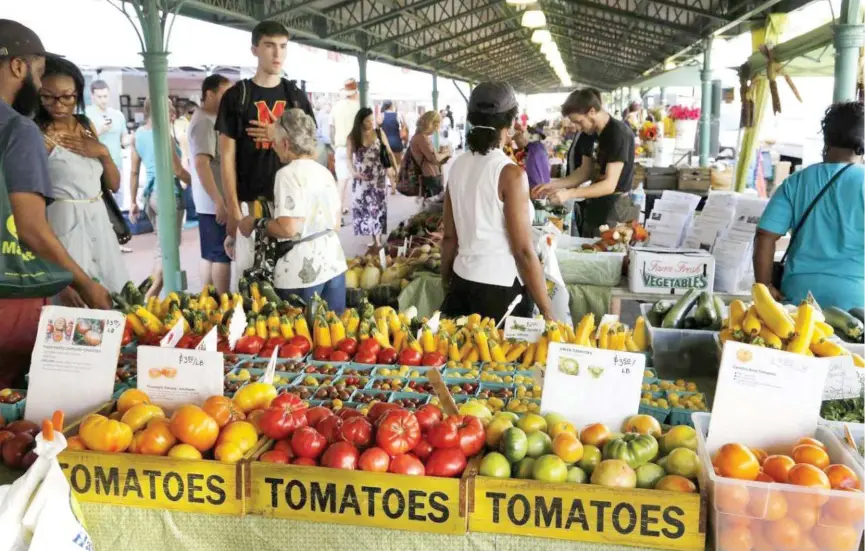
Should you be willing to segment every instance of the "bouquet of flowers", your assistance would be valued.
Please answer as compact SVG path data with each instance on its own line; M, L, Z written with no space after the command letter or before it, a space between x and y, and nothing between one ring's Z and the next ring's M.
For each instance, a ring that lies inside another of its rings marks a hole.
M652 142L658 139L658 127L655 123L647 121L643 123L639 130L639 137L642 142Z
M677 105L670 108L669 113L670 116L674 121L679 120L699 120L701 112L700 108L689 108L681 105Z

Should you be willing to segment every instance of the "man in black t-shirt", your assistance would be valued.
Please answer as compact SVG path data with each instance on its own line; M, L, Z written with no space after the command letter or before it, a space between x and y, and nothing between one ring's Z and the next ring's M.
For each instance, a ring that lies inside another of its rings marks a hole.
M634 169L635 142L633 133L625 123L613 117L603 109L599 91L588 88L576 91L569 95L562 107L562 113L578 126L581 132L575 147L582 158L579 168L566 177L538 187L532 191L533 197L547 197L554 203L560 204L571 199L586 199L582 206L582 236L598 235L601 224L613 225L618 222L627 222L639 218L639 210L630 199L629 195ZM579 187L587 181L591 181L591 185Z
M258 60L257 72L252 79L242 80L226 91L220 105L215 129L220 133L219 144L220 149L222 182L227 213L227 230L226 249L233 255L234 238L239 220L243 217L240 204L261 199L272 201L275 175L282 165L272 148L272 127L286 109L298 108L314 118L314 112L306 94L282 76L284 62L286 57L289 33L283 25L274 21L262 21L252 30L252 51Z

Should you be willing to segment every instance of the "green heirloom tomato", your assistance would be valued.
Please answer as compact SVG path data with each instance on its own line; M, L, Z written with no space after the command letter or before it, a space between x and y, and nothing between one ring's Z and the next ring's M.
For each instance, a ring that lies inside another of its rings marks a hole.
M632 468L636 468L653 460L658 454L659 449L657 440L651 435L641 435L637 433L629 433L620 438L608 440L603 447L603 455L604 459L619 459L624 461Z

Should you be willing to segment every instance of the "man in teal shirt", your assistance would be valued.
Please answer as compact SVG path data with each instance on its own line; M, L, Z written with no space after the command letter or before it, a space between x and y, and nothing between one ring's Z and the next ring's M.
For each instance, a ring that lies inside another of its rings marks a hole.
M122 148L127 147L131 141L126 119L122 112L109 106L110 96L110 91L106 82L102 80L94 80L91 85L91 96L94 103L86 107L86 114L97 130L99 141L107 147L115 164L122 173L123 169L123 161ZM115 195L119 205L123 208L122 193L122 187L120 192Z
M863 104L856 102L835 104L829 108L822 123L824 138L824 162L794 173L776 190L761 218L755 240L754 265L756 281L767 285L775 297L797 305L810 291L821 307L836 306L846 310L865 305L865 190L865 167L861 164L865 150ZM773 263L776 241L782 236L794 230L821 190L831 182L831 186L819 199L799 231L791 240L780 291L771 285Z

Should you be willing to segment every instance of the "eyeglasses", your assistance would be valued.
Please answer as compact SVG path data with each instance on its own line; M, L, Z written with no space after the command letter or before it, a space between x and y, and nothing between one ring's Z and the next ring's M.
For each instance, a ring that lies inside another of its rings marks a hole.
M47 105L51 105L59 102L60 103L67 106L71 106L75 105L77 98L76 94L69 94L59 95L59 96L47 93L40 93L40 99L43 104Z

